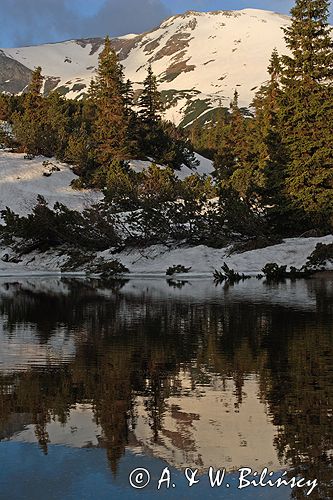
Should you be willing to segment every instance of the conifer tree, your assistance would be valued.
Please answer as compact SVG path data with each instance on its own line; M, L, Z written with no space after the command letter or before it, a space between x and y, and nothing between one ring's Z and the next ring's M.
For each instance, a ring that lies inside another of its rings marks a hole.
M255 192L256 200L266 212L268 220L275 230L280 230L281 224L285 224L285 216L287 209L287 203L284 192L285 186L285 173L287 158L281 135L281 121L279 115L281 92L281 75L282 69L279 55L275 48L272 53L268 68L270 79L258 91L252 104L255 110L255 118L253 122L252 132L254 151L252 166L253 188Z
M9 97L4 94L1 94L0 92L0 121L5 121L9 119L11 113L10 112L10 106Z
M330 28L328 24L329 4L328 0L296 0L295 7L291 10L292 18L291 26L285 29L285 40L292 54L283 58L281 113L283 139L290 158L286 182L286 189L296 214L299 218L303 217L305 227L317 225L327 229L333 227L333 134L332 130L333 116L333 46Z
M238 93L235 89L233 99L230 104L230 115L227 122L222 121L222 127L219 132L219 142L217 152L214 159L215 176L225 187L230 184L232 177L239 168L241 168L242 162L246 155L247 148L246 133L244 118L238 104Z
M89 92L89 96L96 106L96 118L94 126L94 137L96 144L96 155L97 161L101 164L110 164L113 159L123 160L128 154L126 142L127 136L127 121L124 94L124 83L123 70L116 53L112 47L108 36L105 40L104 48L99 57L99 61L96 79L92 82Z
M133 103L134 94L132 82L128 79L127 79L124 85L124 102L126 114L128 115L130 114Z
M43 119L47 132L44 139L45 156L55 156L63 160L67 146L69 135L69 113L67 101L56 91L50 93L48 97L44 99L44 107L45 109Z
M37 112L38 108L41 106L42 98L41 92L42 90L44 77L42 75L42 70L40 66L39 66L33 71L31 81L28 87L25 102L25 108L28 112L33 114Z
M160 92L158 91L157 80L156 76L153 73L151 65L149 65L148 69L148 73L146 78L143 83L144 87L143 91L139 99L139 106L141 107L140 114L144 122L151 124L157 123L160 119L163 106Z
M13 115L13 132L16 139L23 147L27 153L36 155L44 153L44 146L47 133L45 125L45 108L43 99L41 94L43 83L43 78L40 67L37 67L32 74L31 82L28 87L26 95L24 97L23 110L23 114L18 112Z
M114 160L107 172L105 186L106 184L106 191L105 195L106 199L123 208L133 208L137 200L137 187L136 176L139 175L132 171L130 167L124 162Z
M292 51L290 56L284 55L282 59L285 69L283 75L284 84L288 84L309 81L320 83L332 80L333 74L333 53L332 55L333 42L331 36L331 29L328 22L330 1L326 0L296 0L295 5L291 10L292 21L291 26L284 28L286 45Z
M178 181L172 169L168 168L163 169L153 163L144 171L142 181L139 187L139 194L143 201L149 205L157 205L162 202L174 200L177 198L177 189Z

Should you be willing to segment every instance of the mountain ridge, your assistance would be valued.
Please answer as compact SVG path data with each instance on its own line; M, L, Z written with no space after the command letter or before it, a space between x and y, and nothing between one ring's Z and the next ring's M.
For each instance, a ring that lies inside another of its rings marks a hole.
M235 11L216 11L206 12L188 11L168 17L156 28L141 34L133 34L112 38L112 43L124 67L125 77L133 81L135 94L139 94L149 63L157 76L160 88L167 107L165 118L184 126L199 116L208 117L211 110L219 106L228 107L234 91L238 90L241 106L248 107L257 89L267 78L267 67L272 50L276 48L281 53L287 53L282 28L290 23L289 16L259 9L243 9ZM32 46L6 49L0 49L0 91L16 93L24 91L29 76L34 67L41 66L45 77L45 94L55 89L68 98L81 98L86 91L97 67L98 57L103 45L103 38L85 38Z

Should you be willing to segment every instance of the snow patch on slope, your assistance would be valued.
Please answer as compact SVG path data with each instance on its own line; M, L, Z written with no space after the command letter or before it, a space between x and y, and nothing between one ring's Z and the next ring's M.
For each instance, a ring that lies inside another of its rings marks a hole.
M179 170L175 170L174 173L178 179L183 180L187 177L196 173L200 175L211 175L214 169L212 161L208 159L197 153L194 154L196 160L200 163L198 166L191 169L183 164ZM130 167L137 173L141 173L147 169L153 162L153 160L130 160L129 163ZM158 168L165 168L163 165L157 164Z
M51 207L58 201L71 209L80 211L102 199L102 195L99 191L87 190L77 191L72 189L70 185L73 180L77 177L72 171L68 165L59 162L55 160L50 160L43 157L37 157L32 160L24 160L24 154L18 154L6 152L0 152L0 211L8 207L20 215L25 215L30 212L36 204L37 195L40 194L47 200ZM51 176L47 177L42 174L48 170L42 165L45 160L53 161L51 162L61 170L53 172Z

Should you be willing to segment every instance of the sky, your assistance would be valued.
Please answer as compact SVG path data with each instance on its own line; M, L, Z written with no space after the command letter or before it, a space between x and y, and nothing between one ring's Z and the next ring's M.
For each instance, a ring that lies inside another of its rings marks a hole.
M288 14L293 4L293 0L0 0L0 17L1 21L0 36L0 47L13 47L59 41L75 38L83 38L109 35L116 36L131 33L140 33L159 25L162 20L171 15L189 10L207 11L212 10L230 10L246 8L256 8L270 10Z

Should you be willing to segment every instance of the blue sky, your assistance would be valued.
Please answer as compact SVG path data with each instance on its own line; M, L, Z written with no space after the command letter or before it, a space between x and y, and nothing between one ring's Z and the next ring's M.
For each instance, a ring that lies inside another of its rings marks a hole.
M288 14L294 0L0 0L1 23L0 36L0 47L9 47L27 45L58 41L67 39L111 35L115 36L130 33L139 33L150 29L159 24L162 20L170 15L188 10L227 10L247 8L257 8L271 10Z

